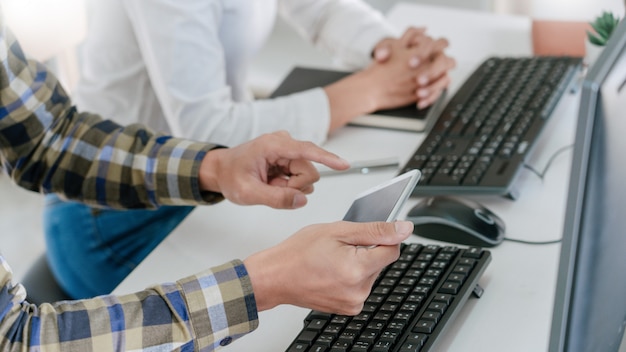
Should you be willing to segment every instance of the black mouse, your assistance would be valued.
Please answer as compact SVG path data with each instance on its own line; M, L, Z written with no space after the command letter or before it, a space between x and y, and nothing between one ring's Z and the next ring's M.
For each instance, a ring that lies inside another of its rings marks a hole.
M465 245L485 247L492 247L498 245L504 240L505 228L504 222L490 210L478 203L467 199L462 199L445 196L432 196L424 199L412 208L407 215L407 220L414 223L414 233L420 236L442 241Z

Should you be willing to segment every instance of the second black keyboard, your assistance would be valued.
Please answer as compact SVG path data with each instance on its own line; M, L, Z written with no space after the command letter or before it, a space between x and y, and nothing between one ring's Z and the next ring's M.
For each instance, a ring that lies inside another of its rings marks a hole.
M496 194L516 198L513 182L558 101L581 66L582 59L570 57L516 57L512 58L490 58L483 62L472 74L450 100L420 146L399 173L412 169L421 169L422 176L412 195L463 194Z
M412 244L402 244L402 251L398 260L385 268L378 277L360 314L355 316L335 315L312 310L305 319L303 328L288 348L286 352L424 352L433 349L471 294L480 295L482 290L478 285L478 281L491 260L490 252L477 247L461 248L454 246L447 246Z

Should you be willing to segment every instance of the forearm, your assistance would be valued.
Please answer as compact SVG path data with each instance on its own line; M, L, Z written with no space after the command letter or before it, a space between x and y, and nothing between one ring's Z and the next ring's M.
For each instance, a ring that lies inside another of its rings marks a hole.
M63 194L69 198L95 205L122 208L138 208L171 205L199 204L221 200L220 195L213 194L203 199L198 180L200 164L204 156L214 145L201 144L179 139L154 134L140 125L121 126L109 121L103 121L98 116L85 113L80 114L74 113L62 119L46 133L56 136L56 141L49 143L44 138L38 143L25 163L14 172L15 179L30 189L37 187L45 193L53 192Z
M217 346L224 344L252 331L258 326L258 317L249 279L241 261L234 261L173 283L160 285L132 294L121 296L102 296L87 300L42 305L38 307L25 302L25 293L22 285L12 286L11 273L4 259L0 256L0 278L3 289L0 293L3 314L0 318L0 351L10 351L30 349L80 351L123 351L147 349L158 350L203 350L212 351Z
M235 146L256 138L262 135L280 130L287 130L294 139L311 141L317 144L323 143L326 139L329 129L330 115L327 97L321 89L314 89L286 96L272 99L262 99L244 102L235 102L226 96L218 97L219 93L211 92L202 95L202 99L195 101L175 101L179 108L173 111L166 111L168 124L178 135L195 140L204 141L211 141L222 145ZM171 101L177 100L171 96Z

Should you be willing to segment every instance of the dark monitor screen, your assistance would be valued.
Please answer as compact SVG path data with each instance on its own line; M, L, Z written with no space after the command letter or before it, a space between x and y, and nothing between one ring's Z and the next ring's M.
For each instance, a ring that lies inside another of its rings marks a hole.
M621 21L596 63L591 66L583 82L566 212L549 347L549 351L617 351L623 338L626 321L626 21Z

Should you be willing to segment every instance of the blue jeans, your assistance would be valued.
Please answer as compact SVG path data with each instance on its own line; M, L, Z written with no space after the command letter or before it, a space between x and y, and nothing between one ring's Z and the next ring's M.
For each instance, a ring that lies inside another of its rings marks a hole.
M91 208L80 203L63 201L55 195L47 195L43 218L47 254L50 267L61 287L74 299L87 298L110 293L159 243L192 211L194 207L162 207L156 210L116 210Z

